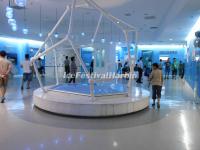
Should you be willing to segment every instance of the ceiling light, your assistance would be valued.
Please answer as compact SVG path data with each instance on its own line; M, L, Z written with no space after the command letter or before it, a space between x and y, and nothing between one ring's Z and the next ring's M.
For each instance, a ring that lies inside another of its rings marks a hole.
M12 26L12 25L16 25L16 20L14 19L8 19L8 24Z
M17 25L13 25L12 27L12 31L17 31Z
M110 41L111 46L113 43L113 41Z
M13 13L8 11L7 13L6 11L6 17L9 19L13 18Z
M121 45L121 42L118 42L119 45Z
M7 6L6 8L6 12L10 12L13 13L13 8Z
M28 29L25 28L22 30L23 34L28 34Z
M58 33L55 33L54 36L56 38L58 38L59 34L58 36Z
M121 22L117 21L117 25L118 24Z
M85 33L83 32L80 34L83 36L85 36Z
M91 42L94 43L94 39L91 39Z
M39 33L39 37L42 37L44 35L41 33Z
M100 42L105 43L106 40L104 38L100 40L102 41Z
M25 7L26 5L26 0L15 0L16 5L20 7Z
M173 41L173 39L171 38L168 40Z

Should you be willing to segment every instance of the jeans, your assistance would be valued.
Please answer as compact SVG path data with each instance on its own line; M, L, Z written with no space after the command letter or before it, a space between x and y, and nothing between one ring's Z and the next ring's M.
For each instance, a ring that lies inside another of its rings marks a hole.
M162 86L158 85L152 85L152 98L153 100L158 99L162 98L161 97Z

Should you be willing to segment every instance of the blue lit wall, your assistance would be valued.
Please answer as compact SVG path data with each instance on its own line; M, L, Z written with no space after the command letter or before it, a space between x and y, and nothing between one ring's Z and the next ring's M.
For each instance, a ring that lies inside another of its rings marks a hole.
M36 43L36 45L34 42L30 43L23 39L19 40L21 39L16 39L0 37L0 50L4 50L10 55L8 56L13 56L15 57L16 55L16 64L13 64L13 70L12 68L13 73L18 75L22 74L22 70L20 66L21 63L24 59L25 54L29 54L31 55L30 49L34 48L38 48L40 44Z
M185 47L180 45L176 46L165 45L161 46L155 46L157 45L153 46L153 44L151 47L151 44L148 48L148 46L139 46L138 57L142 56L142 51L153 51L152 57L152 61L155 62L159 62L160 56L164 56L168 57L172 60L173 58L177 58L178 61L185 61L185 53L186 49Z
M200 97L200 59L199 61L200 53L200 48L196 48L193 46L193 42L191 42L188 49L187 50L187 56L186 65L185 78L186 80L192 88L194 91L196 88L198 96Z
M142 52L145 51L152 51L152 61L155 62L159 62L160 56L166 56L170 58L172 60L173 58L177 58L178 61L185 61L185 54L186 50L185 46L178 45L173 46L169 45L151 45L140 45L142 46L138 46L138 54L137 56L138 58L142 56ZM116 60L119 59L123 61L125 61L124 60L128 54L127 48L125 47L117 47L116 54ZM134 53L134 49L132 47L131 49L131 55L135 54Z

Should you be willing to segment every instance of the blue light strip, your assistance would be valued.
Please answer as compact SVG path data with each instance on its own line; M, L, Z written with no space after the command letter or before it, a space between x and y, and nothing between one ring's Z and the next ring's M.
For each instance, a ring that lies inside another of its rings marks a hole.
M27 44L40 47L43 43L42 41L32 40L26 39L12 38L4 37L0 37L0 42L3 41L3 42L7 42L19 44Z

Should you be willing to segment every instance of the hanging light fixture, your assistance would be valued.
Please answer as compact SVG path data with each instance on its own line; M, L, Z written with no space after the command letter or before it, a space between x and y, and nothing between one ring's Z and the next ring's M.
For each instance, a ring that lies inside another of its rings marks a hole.
M41 25L42 19L41 21L42 15L42 8L40 4L40 15L39 19L40 17L39 21L39 25L40 31L38 35L40 36L38 37L42 37L43 35L41 31L42 29L42 23Z
M113 34L112 36L113 32L113 28L112 23L111 21L111 27L110 25L111 29L111 38L110 43L112 46L113 42Z
M85 29L84 31L85 27L85 22L84 21L85 17L83 12L82 17L82 22L83 32L81 32L81 36L85 36L85 31L84 33Z
M59 35L56 28L56 31L54 35L55 38L58 38ZM58 21L57 16L57 7L56 10L56 23Z
M105 35L105 22L103 18L103 38L101 40L102 43L105 43L106 42Z
M24 28L22 30L23 34L26 34L24 35L28 34L29 30L27 29L26 20L26 10L24 8Z

